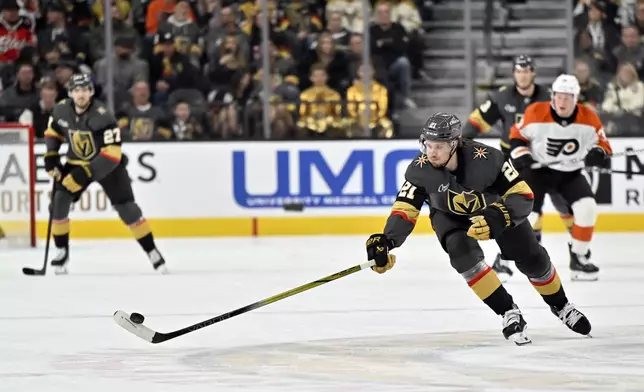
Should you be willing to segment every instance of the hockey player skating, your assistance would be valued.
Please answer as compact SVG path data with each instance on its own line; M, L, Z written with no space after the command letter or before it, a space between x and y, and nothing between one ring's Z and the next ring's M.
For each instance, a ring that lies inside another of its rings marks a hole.
M502 127L500 147L507 160L510 153L510 130L514 124L520 122L527 107L534 102L550 101L551 95L547 86L540 85L535 83L536 72L533 60L528 55L523 54L513 58L513 74L514 84L503 86L472 112L464 126L463 133L464 138L474 138L481 134L489 132L494 124L500 122ZM502 281L506 281L514 274L510 267L509 260L498 252L492 267L497 273ZM550 196L554 206L560 214L566 226L570 228L572 219L571 210L561 196L553 193ZM539 241L541 240L542 217L540 215L531 222L533 230Z
M71 99L65 99L54 107L45 136L47 151L45 155L45 167L50 176L56 180L56 190L52 206L52 229L55 245L58 251L51 263L57 273L67 273L67 265L70 259L69 244L70 223L68 218L71 204L79 200L82 194L92 182L98 182L101 186L123 222L128 226L148 257L154 268L161 272L166 272L165 261L157 249L150 228L134 198L130 179L122 157L121 145L122 139L115 117L107 109L104 104L93 98L94 89L91 81L86 75L76 74L69 80L68 91ZM69 143L65 166L61 164L59 150L63 142Z
M430 118L422 129L420 138L421 152L406 170L405 179L387 220L383 233L371 235L366 244L368 259L375 261L374 271L384 273L395 265L395 256L389 253L393 249L401 246L413 230L422 206L426 201L430 207L431 223L441 245L449 257L451 264L483 302L502 318L502 332L506 339L511 339L518 344L531 343L526 331L526 323L518 307L500 281L495 271L487 265L478 241L495 239L503 254L515 260L518 269L526 276L556 316L573 331L585 335L590 334L591 326L587 318L568 301L559 277L546 251L536 239L526 218L532 210L533 196L531 189L501 152L484 144L461 139L461 121L453 114L437 113Z
M577 103L580 91L580 86L575 76L562 74L554 82L552 88L552 102L536 103L528 107L522 121L513 127L511 134L511 154L514 165L531 186L535 196L533 210L535 215L541 212L546 193L556 193L561 195L572 208L574 218L571 230L572 241L569 245L572 256L570 262L571 278L581 280L597 280L599 268L589 262L591 241L597 216L597 205L590 185L582 173L584 166L602 166L613 151L606 137L601 121L596 113L586 106ZM548 166L537 169L531 168L536 163Z

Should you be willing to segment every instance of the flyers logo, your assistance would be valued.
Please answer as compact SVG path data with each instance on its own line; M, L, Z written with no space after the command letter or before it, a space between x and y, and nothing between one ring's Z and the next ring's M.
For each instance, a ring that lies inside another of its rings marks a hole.
M450 211L458 215L469 215L486 206L485 201L482 195L475 191L471 191L458 193L448 189L447 193L448 207Z
M547 142L546 149L548 155L555 157L561 154L568 156L572 155L578 151L580 146L579 142L575 139L559 139L547 138Z

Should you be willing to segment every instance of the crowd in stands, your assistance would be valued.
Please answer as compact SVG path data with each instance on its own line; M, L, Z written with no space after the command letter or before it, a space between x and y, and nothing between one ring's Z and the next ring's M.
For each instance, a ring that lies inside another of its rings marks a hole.
M601 1L595 0L574 0L575 4L574 12L575 46L575 73L582 87L582 101L596 108L604 121L607 134L629 136L644 136L644 56L644 0Z
M201 140L262 137L262 101L269 100L272 138L348 137L363 136L366 123L374 138L394 137L396 112L417 107L411 97L411 79L422 78L422 0L417 7L413 0L379 0L372 3L368 15L364 15L361 0L268 0L269 27L270 98L263 83L261 38L263 30L260 1L236 0L111 0L112 56L106 57L105 0L2 0L0 22L0 117L7 122L33 123L37 136L43 136L53 104L67 98L66 83L74 72L90 73L95 85L95 96L106 101L108 69L113 69L114 111L123 130L130 140ZM370 32L371 63L363 62L364 18L372 20ZM366 95L371 103L370 118L364 116ZM361 80L366 74L373 80L369 90Z

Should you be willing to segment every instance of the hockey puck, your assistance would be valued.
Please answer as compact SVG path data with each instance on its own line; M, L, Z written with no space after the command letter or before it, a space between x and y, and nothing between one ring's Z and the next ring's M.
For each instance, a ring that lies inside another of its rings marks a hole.
M130 321L135 324L139 324L143 323L145 319L143 315L139 313L132 313L130 316Z
M304 210L304 204L302 203L286 203L284 204L283 205L283 209L286 211L291 211L300 212Z

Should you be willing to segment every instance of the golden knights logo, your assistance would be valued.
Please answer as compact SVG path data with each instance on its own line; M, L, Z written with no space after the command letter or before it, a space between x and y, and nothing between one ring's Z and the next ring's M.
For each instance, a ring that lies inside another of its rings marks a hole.
M79 158L83 160L90 160L97 152L96 146L94 140L93 135L91 131L85 131L73 130L69 130L70 141L70 145L75 155Z
M447 202L449 210L453 213L459 215L470 215L486 206L484 197L479 193L475 191L465 191L458 193L448 189L447 194Z

